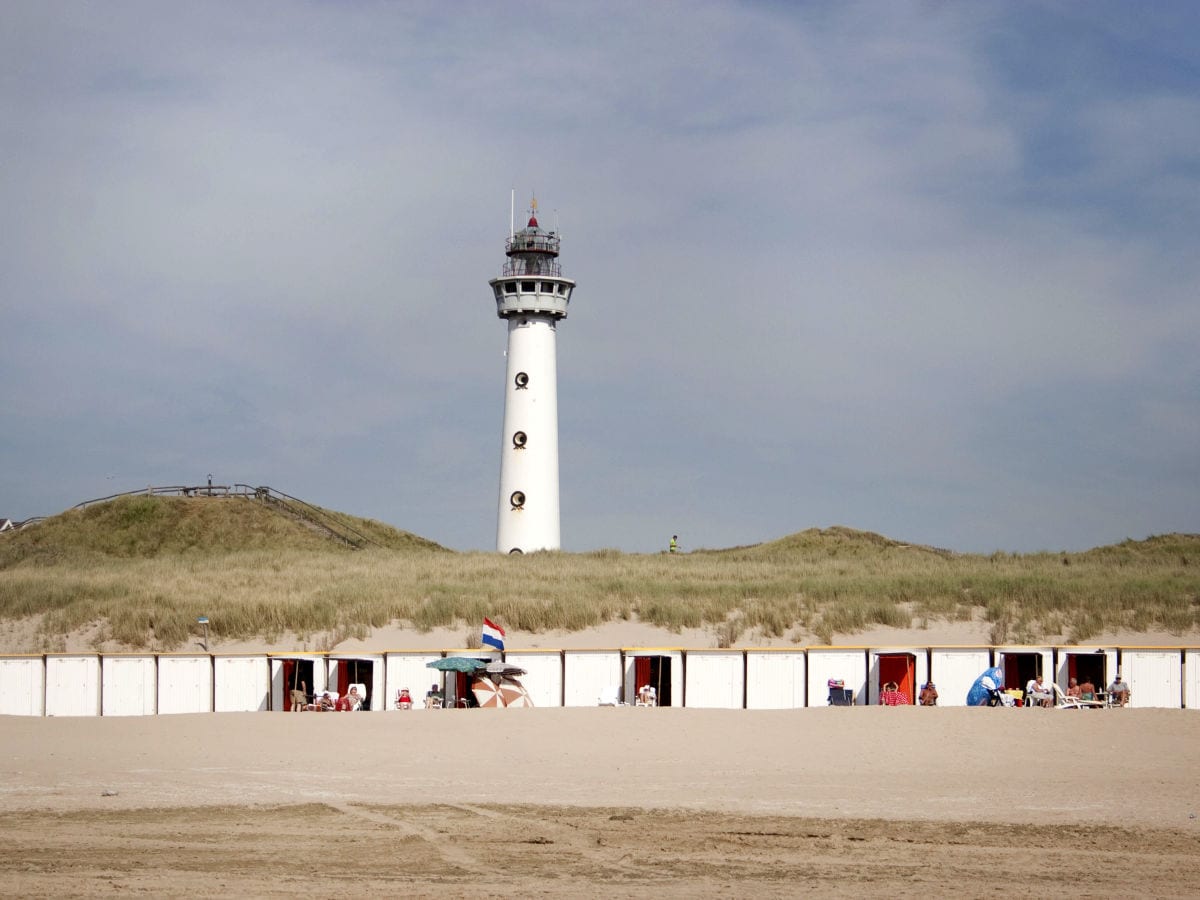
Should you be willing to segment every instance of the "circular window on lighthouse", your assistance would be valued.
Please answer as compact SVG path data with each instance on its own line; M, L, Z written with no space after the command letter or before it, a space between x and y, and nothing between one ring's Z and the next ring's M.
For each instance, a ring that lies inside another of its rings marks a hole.
M525 501L525 494L521 491L514 491L510 497L510 502L513 509L519 509L523 508Z
M514 449L521 449L525 447L527 442L527 436L525 432L521 431L517 431L513 436L512 440Z
M529 381L529 377L527 373L523 372L518 372L515 377L514 381L517 388L522 389L527 388Z

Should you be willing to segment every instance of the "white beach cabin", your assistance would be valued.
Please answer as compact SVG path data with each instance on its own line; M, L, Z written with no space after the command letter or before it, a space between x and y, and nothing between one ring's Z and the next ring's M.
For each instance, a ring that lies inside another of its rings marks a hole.
M1122 648L1120 652L1120 670L1123 680L1128 683L1131 691L1130 708L1168 708L1177 709L1183 707L1182 650L1178 648L1150 647Z
M171 714L207 713L213 711L213 661L211 655L185 654L160 654L158 658L158 714Z
M907 695L910 704L916 705L920 691L928 679L929 670L928 651L923 648L873 648L869 652L868 693L868 704L878 705L883 684L893 682Z
M271 709L277 711L292 711L291 690L302 690L310 701L315 696L327 690L327 669L324 655L319 653L293 652L268 655L271 677Z
M975 680L987 669L992 667L991 649L986 647L961 647L935 647L929 649L930 667L930 679L934 682L939 696L938 706L966 707L966 697Z
M100 657L96 654L46 654L46 677L45 716L98 716L101 712L101 672Z
M385 672L386 710L398 710L397 699L401 689L407 689L412 700L412 710L424 709L426 696L432 684L441 689L441 673L426 666L430 662L442 658L442 653L438 651L422 650L398 650L385 652ZM378 708L373 704L372 709Z
M363 710L385 711L387 707L386 699L386 671L384 654L355 654L331 653L328 658L327 667L327 682L330 690L336 690L340 696L347 695L350 685L358 684L365 685L367 693Z
M621 654L619 650L579 649L563 650L564 679L563 704L568 707L597 706L601 698L612 697L632 704L633 695L624 695Z
M1104 691L1118 670L1118 651L1114 648L1086 647L1056 647L1056 683L1064 692L1068 689L1071 678L1076 678L1080 685L1090 681L1098 691Z
M473 706L476 701L471 688L472 677L463 672L448 671L443 673L430 669L430 673L436 676L442 676L445 706L452 708L463 708ZM502 656L501 651L489 649L468 649L445 650L444 657L463 657L493 661L500 661Z
M270 674L268 657L264 654L214 655L214 711L219 712L265 712L270 708Z
M867 682L868 671L867 660L867 647L811 647L807 649L808 667L807 681L808 687L808 707L829 706L830 695L829 680L843 680L846 689L852 692L855 704L862 705L868 703Z
M563 703L564 668L562 652L558 650L527 649L504 652L504 661L526 670L528 674L519 678L535 707L561 707Z
M1006 690L1014 689L1024 691L1027 684L1038 675L1042 676L1048 691L1052 689L1048 686L1055 681L1054 652L1052 647L1016 645L1018 646L1001 646L993 649L993 665L1002 668L1004 672L1004 684Z
M102 688L102 716L130 716L153 715L157 714L157 659L153 654L103 655L101 668Z
M682 707L684 703L683 651L679 648L625 648L622 653L624 670L623 686L625 699L632 705L640 688L648 686L654 689L657 706Z
M746 649L746 709L790 709L801 708L806 705L806 679L807 659L803 650L762 648Z
M741 709L745 707L745 654L742 650L722 649L687 650L684 657L685 686L684 693L684 704L689 708Z
M41 716L45 715L45 658L40 654L36 655L0 657L0 715Z

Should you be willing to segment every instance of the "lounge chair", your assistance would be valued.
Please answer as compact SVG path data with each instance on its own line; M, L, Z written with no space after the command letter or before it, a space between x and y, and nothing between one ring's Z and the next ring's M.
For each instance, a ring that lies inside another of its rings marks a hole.
M1064 693L1057 683L1052 683L1053 688L1057 701L1055 709L1101 709L1105 708L1105 702L1100 700L1085 700L1081 698L1069 697Z
M625 705L621 699L620 694L621 690L619 686L610 686L602 689L598 698L598 706L618 706Z

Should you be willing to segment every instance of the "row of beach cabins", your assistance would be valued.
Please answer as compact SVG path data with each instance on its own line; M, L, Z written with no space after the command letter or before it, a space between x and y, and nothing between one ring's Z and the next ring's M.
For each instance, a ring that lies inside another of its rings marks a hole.
M655 688L659 706L740 709L790 709L828 705L831 683L842 681L857 705L878 704L881 686L893 681L913 699L927 681L935 681L942 706L963 706L970 685L989 666L1002 667L1007 688L1020 688L1039 673L1065 690L1071 678L1107 686L1118 672L1131 687L1133 707L1200 708L1200 648L1128 647L955 647L918 648L822 647L775 649L703 649L655 648L483 651L478 650L235 654L208 653L158 654L58 653L0 656L0 714L32 716L115 716L252 711L291 711L292 691L302 688L310 696L327 691L345 694L350 684L365 684L369 711L396 711L399 692L407 688L419 709L426 692L436 683L449 707L469 703L469 678L428 668L428 663L452 655L505 661L527 671L521 680L536 707L593 706L613 700L630 703L645 684Z

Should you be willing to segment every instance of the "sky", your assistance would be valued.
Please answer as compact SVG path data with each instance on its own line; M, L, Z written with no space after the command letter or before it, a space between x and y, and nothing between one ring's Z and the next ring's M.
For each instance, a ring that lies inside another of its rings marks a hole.
M494 550L507 338L487 281L501 273L514 189L519 215L536 193L541 224L561 230L563 272L578 282L557 340L563 549L659 552L676 533L684 550L752 544L835 524L965 552L1077 550L1171 531L1200 532L1200 5L1194 3L952 2L332 2L80 3L10 0L0 19L0 517L53 515L81 501L156 484L262 484L322 506L380 520L459 550Z

